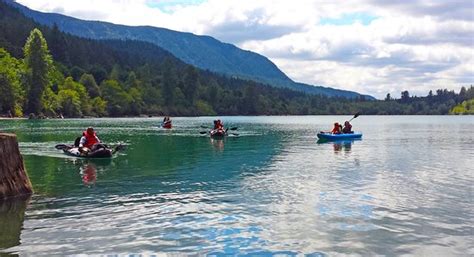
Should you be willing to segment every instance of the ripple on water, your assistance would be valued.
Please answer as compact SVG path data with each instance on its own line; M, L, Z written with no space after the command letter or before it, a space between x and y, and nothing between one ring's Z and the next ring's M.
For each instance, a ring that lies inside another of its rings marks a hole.
M223 140L213 140L199 134L201 124L211 124L213 118L177 118L173 130L157 129L160 119L116 119L51 121L35 123L24 121L0 125L18 133L21 150L36 192L27 209L24 220L9 223L21 236L21 241L4 251L47 256L53 255L138 253L199 254L237 254L330 256L347 255L371 256L376 255L473 255L472 224L473 220L472 187L474 175L470 172L474 155L472 148L474 138L468 128L473 126L473 120L456 117L360 117L353 122L357 129L364 132L364 138L358 141L317 143L315 132L326 129L334 120L343 121L346 117L224 117L225 123L238 127L238 137L230 137ZM105 141L129 143L125 153L107 162L61 159L62 153L49 146L69 141L90 124L98 128ZM8 208L12 214L22 208Z

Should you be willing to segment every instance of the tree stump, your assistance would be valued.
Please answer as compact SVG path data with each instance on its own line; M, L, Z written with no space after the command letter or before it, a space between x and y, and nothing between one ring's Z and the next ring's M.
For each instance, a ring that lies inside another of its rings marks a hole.
M12 134L0 133L0 200L11 197L29 195L33 192L31 183L24 166L23 159L19 151L16 135Z

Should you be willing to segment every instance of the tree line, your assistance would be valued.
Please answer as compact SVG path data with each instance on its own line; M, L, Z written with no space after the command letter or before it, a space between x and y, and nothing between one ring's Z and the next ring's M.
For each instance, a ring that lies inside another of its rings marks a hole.
M459 93L441 88L434 93L430 91L426 97L411 97L408 91L402 91L400 99L394 99L388 94L384 101L367 101L363 99L350 100L343 98L330 98L323 96L313 96L287 89L274 88L254 82L217 75L207 71L201 71L193 67L171 59L165 53L163 62L151 63L146 61L127 68L117 63L110 65L110 71L94 62L87 70L78 66L68 66L55 61L49 51L47 43L40 29L33 29L27 39L23 49L24 59L17 59L4 49L0 47L0 112L13 116L35 115L52 117L115 116L158 115L168 114L175 115L230 115L327 114L345 114L359 112L366 114L441 114L460 113L458 106L455 112L451 111L455 106L474 97L474 90L472 86L468 88L462 87ZM107 43L129 49L127 44L134 44L123 41ZM69 58L68 50L61 58ZM140 57L140 53L131 55Z
M256 82L217 74L205 70L201 70L184 63L166 51L150 43L134 41L109 40L99 41L76 37L62 32L55 25L51 28L39 25L4 3L0 0L0 32L0 110L0 114L15 116L35 115L53 117L165 115L270 115L349 114L357 112L368 114L448 114L453 107L465 101L473 98L474 89L462 87L459 93L442 89L430 93L425 97L411 97L408 91L402 92L400 99L393 99L389 94L385 100L376 101L361 99L350 99L317 95L310 95L284 88L276 88Z

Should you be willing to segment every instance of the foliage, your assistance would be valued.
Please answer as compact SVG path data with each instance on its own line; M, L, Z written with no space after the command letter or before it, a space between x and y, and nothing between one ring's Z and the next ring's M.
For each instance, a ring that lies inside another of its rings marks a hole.
M63 89L58 92L59 105L60 103L61 108L61 112L65 115L72 117L78 117L82 116L81 105L81 99L78 92L72 89Z
M45 90L42 97L42 105L43 105L42 109L46 115L53 117L57 117L58 110L60 110L60 102L57 94L54 93L51 87L49 87L45 89Z
M455 106L450 110L450 114L455 114L457 115L462 114L460 115L470 114L470 115L474 114L474 98L464 101L460 104Z
M93 98L91 103L92 105L92 114L99 117L106 116L108 115L107 110L107 102L100 97L96 97L94 98Z
M60 86L58 94L62 108L62 114L71 117L79 117L83 115L90 115L92 109L89 95L83 85L79 83L74 81L72 77L65 78L64 84Z
M0 48L0 113L4 113L6 112L10 114L10 116L23 116L23 111L24 91L21 86L20 77L21 76L20 72L22 69L21 62L14 58L7 52L2 48Z
M50 75L53 67L52 63L52 59L49 53L46 41L43 36L42 32L40 30L35 28L31 32L24 47L24 56L25 72L27 76L27 106L26 111L29 113L33 113L38 114L42 108L42 101L43 93L45 90L51 83Z
M103 94L104 98L107 102L107 111L109 115L114 116L123 116L128 114L130 110L130 104L134 99L124 90L122 86L118 81L114 80L106 80L100 85L101 91Z
M201 100L198 100L196 103L197 115L216 115L216 113L213 109L211 105L205 101Z
M79 81L82 85L84 85L90 97L96 97L101 95L100 90L93 75L85 73L83 73Z

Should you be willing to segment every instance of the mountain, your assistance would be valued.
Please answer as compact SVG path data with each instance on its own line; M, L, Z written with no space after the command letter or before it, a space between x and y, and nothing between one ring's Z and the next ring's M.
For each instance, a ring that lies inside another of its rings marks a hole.
M361 102L344 98L332 98L321 95L312 95L287 88L279 88L253 81L232 77L201 69L185 63L167 51L151 43L133 40L98 40L79 37L60 31L57 26L49 27L38 23L31 18L27 17L16 8L0 0L0 93L0 116L12 114L22 116L25 110L30 113L56 117L59 113L66 117L97 116L112 116L165 115L180 116L214 115L299 115L340 113L354 113L353 104ZM32 68L21 64L27 57L23 50L32 36L41 39L34 42L45 42L44 46L35 49L48 49L54 61L53 66L49 65L46 84L41 84L36 80L28 79ZM40 104L33 108L27 109L29 102L38 100L38 94L42 95ZM31 88L44 89L43 93L29 94Z
M32 10L11 0L5 1L17 8L24 14L41 24L51 27L55 24L63 31L78 36L93 39L124 39L150 42L168 51L181 60L196 67L230 76L234 76L268 84L277 87L284 87L312 94L320 94L330 96L339 96L349 98L356 98L362 96L355 92L318 86L311 86L306 84L294 82L289 78L273 63L268 58L253 52L243 50L231 44L223 43L209 36L200 36L189 33L179 32L167 29L147 26L128 26L96 21L86 21L54 13L44 13ZM365 96L366 99L374 99L370 96Z

